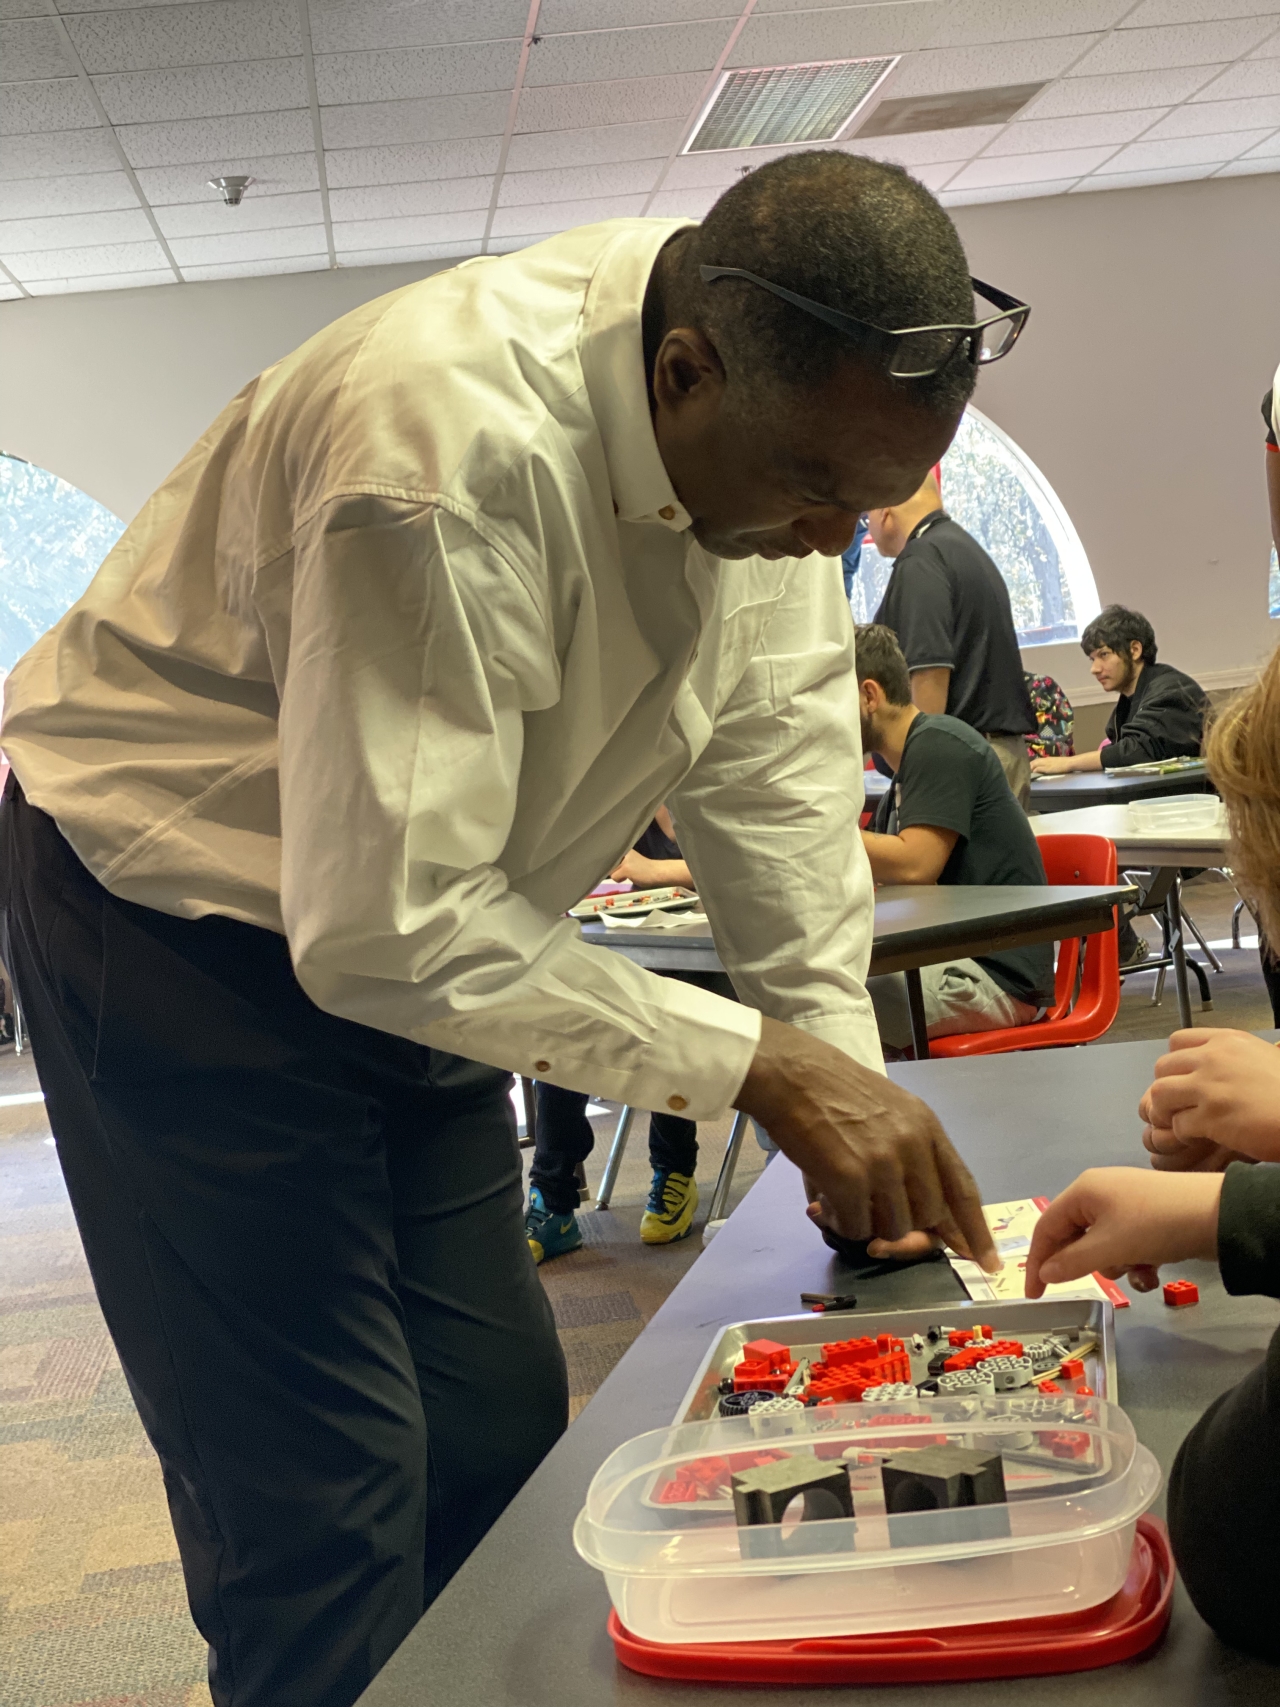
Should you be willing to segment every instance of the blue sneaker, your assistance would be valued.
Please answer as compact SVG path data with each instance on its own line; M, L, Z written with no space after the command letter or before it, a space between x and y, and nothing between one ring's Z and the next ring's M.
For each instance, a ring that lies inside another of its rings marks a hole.
M556 1214L546 1208L539 1188L532 1186L525 1221L526 1235L535 1264L579 1249L584 1242L574 1213Z

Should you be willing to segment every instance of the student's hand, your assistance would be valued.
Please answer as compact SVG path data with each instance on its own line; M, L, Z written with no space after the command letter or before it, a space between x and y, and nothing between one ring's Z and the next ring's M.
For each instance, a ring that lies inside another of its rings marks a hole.
M1157 1285L1160 1264L1199 1258L1216 1261L1218 1210L1223 1177L1218 1174L1174 1174L1155 1176L1140 1168L1095 1168L1085 1172L1051 1203L1036 1225L1026 1265L1026 1297L1040 1298L1046 1285L1073 1281L1095 1271L1115 1280L1127 1275L1138 1291L1150 1291Z
M756 1055L735 1104L760 1122L784 1153L803 1170L819 1221L847 1239L898 1241L913 1233L934 1234L993 1273L1001 1266L983 1214L977 1187L934 1114L922 1101L827 1043L766 1017Z
M610 873L610 879L615 882L630 881L637 887L665 887L666 881L660 870L660 863L631 849Z
M1155 1079L1139 1103L1139 1114L1148 1127L1143 1140L1157 1168L1176 1170L1224 1168L1237 1154L1260 1161L1280 1161L1280 1049L1242 1030L1200 1030L1177 1031L1170 1039L1170 1051L1156 1062Z
M1033 757L1030 761L1030 768L1032 776L1042 776L1058 774L1071 771L1071 761L1069 756L1041 756Z

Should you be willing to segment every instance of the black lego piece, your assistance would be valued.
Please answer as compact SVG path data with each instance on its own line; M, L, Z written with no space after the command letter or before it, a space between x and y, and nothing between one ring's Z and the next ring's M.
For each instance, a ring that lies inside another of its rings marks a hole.
M779 1557L818 1552L845 1551L853 1549L853 1495L846 1465L819 1459L813 1452L798 1452L767 1464L733 1474L731 1481L740 1548L743 1558ZM785 1540L780 1525L789 1505L798 1496L804 1500L801 1521ZM815 1528L815 1523L831 1519L849 1520L841 1529Z
M999 1454L946 1445L902 1450L885 1459L880 1468L892 1546L931 1545L942 1541L1008 1536L1009 1530L1002 1460ZM931 1521L912 1521L918 1513L935 1514Z
M835 1294L825 1294L801 1292L801 1303L809 1307L816 1313L822 1313L831 1310L842 1310L853 1309L857 1303L857 1298L853 1293Z
M754 1405L778 1396L772 1392L763 1390L746 1390L741 1392L731 1392L720 1397L718 1405L718 1416L729 1417L746 1415Z

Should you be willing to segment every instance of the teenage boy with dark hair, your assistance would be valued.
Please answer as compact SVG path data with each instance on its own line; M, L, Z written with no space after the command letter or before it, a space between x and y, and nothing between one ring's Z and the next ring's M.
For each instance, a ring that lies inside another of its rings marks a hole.
M1105 608L1086 628L1079 643L1091 662L1091 673L1102 688L1120 696L1106 727L1108 744L1097 750L1061 757L1036 758L1030 763L1033 776L1080 772L1094 772L1173 757L1200 755L1207 701L1203 690L1191 677L1169 665L1157 663L1157 645L1152 627L1143 614L1114 603Z
M879 802L871 830L861 832L876 883L1007 885L1044 884L1046 879L1035 837L1009 785L998 755L977 730L949 715L922 713L913 703L907 662L890 629L870 623L855 630L863 747L885 759L895 772L893 788ZM927 1032L932 1037L1028 1024L1053 997L1054 975L1051 945L1038 945L921 969ZM868 979L883 1045L904 1049L911 1039L904 980L890 975Z

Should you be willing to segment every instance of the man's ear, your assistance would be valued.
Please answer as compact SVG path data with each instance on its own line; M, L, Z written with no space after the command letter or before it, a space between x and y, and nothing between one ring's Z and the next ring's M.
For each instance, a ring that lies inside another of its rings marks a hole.
M686 327L669 330L665 335L655 358L653 384L655 402L663 411L682 412L691 404L718 409L726 383L725 369L714 346L701 330Z

